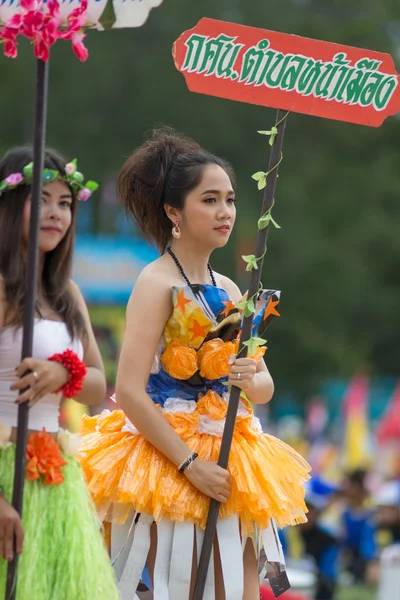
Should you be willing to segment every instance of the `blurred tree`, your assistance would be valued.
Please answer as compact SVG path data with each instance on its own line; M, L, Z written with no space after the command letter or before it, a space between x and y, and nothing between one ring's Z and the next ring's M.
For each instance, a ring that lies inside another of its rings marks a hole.
M302 396L310 394L325 376L348 375L361 366L375 374L399 375L400 237L397 230L400 219L399 119L391 118L379 130L296 115L289 116L284 161L281 166L274 214L283 230L271 231L269 251L263 275L264 285L282 289L282 320L276 321L270 331L268 362L279 389L293 391ZM166 123L193 136L212 151L227 157L238 171L238 227L230 245L214 257L215 266L247 285L242 273L235 273L237 248L254 238L261 197L250 177L254 171L266 168L269 145L255 131L268 128L276 116L272 110L189 93L181 75L175 70L170 51L175 38L205 16L387 52L399 60L400 22L397 0L360 0L356 3L345 0L271 0L267 4L242 0L204 0L195 4L182 0L164 0L141 29L89 33L87 39L90 55L86 64L79 64L67 43L58 43L51 54L48 141L71 157L78 155L83 172L104 183L109 182L124 159L140 141L142 134L156 123ZM29 44L20 43L20 55L16 62L0 57L2 80L0 150L32 139L35 64ZM93 231L110 230L108 216L102 219L106 194L97 194L91 205L85 206ZM120 227L120 217L115 216L114 232Z

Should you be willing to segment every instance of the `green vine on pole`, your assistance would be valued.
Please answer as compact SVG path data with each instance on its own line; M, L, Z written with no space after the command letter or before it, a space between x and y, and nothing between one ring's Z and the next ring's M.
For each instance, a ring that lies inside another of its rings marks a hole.
M283 159L283 153L281 153L279 160L268 172L260 171L253 174L252 177L257 183L258 190L263 190L266 186L268 176L279 166ZM256 293L246 300L236 305L239 310L243 310L244 316L248 317L256 312L255 299L262 288L262 283ZM278 229L282 227L272 218L272 209L276 200L273 200L272 204L268 210L258 219L258 230L266 229L271 224ZM242 258L246 264L246 271L253 271L258 269L258 262L264 258L267 252L267 247L266 245L263 254L257 258L255 255L243 255ZM269 130L265 131L258 131L258 134L269 136L269 145L273 147L278 131L277 127L288 117L289 113L288 111L279 122ZM255 354L257 347L266 344L266 339L251 337L248 341L243 344L248 347L249 354Z

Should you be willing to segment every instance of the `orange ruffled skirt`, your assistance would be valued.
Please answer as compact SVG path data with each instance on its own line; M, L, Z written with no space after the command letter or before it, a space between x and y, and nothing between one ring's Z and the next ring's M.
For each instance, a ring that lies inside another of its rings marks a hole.
M174 521L188 521L205 528L210 499L196 489L174 465L139 433L121 410L111 412L105 411L96 417L84 417L81 432L85 441L79 457L89 488L101 517L112 522L123 523L132 507L137 513L151 514L157 523L164 517ZM233 480L231 495L227 502L221 505L220 517L224 518L236 514L240 517L242 535L252 535L255 525L260 529L266 529L271 518L281 527L306 522L303 483L309 479L310 466L295 450L275 437L263 433L247 401L241 400L233 438L228 468ZM227 394L222 397L212 390L196 402L170 398L161 410L166 419L191 450L197 452L202 460L218 461L222 432L227 409Z

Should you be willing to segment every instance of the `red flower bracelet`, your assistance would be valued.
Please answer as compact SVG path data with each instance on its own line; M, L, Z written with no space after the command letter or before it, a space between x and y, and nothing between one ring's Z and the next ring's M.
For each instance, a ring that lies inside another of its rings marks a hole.
M65 385L60 388L57 392L62 392L65 398L73 398L82 390L84 378L85 378L87 371L86 365L79 359L78 355L68 348L62 353L52 355L48 360L58 362L69 372L68 381Z

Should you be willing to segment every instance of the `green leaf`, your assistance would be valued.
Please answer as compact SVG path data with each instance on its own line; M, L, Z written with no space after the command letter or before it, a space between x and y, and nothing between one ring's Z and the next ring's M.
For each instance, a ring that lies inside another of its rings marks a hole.
M266 187L266 178L267 180L266 174L263 178L258 181L258 189L260 190Z
M251 337L248 341L243 342L243 346L247 346L249 354L252 355L253 355L256 353L257 349L257 345L256 338Z
M270 214L270 220L272 224L273 224L275 228L280 229L281 227L272 217Z
M270 213L268 212L262 216L258 221L258 229L261 230L267 227L272 218Z
M244 313L245 317L249 317L253 314L254 314L256 309L255 308L254 301L251 299L245 303Z
M99 184L96 182L90 180L88 181L87 181L84 187L88 188L91 192L95 192L99 187Z
M251 338L254 339L255 343L259 346L265 345L267 342L267 340L257 337Z
M274 125L271 129L270 134L270 138L269 143L271 147L274 145L275 139L278 133L278 131L276 127Z
M23 174L26 179L30 179L32 178L33 170L33 162L30 163L24 167L23 172Z
M266 135L270 137L269 143L272 147L275 141L275 138L278 133L278 131L276 127L274 125L270 130L264 131L258 131L258 133L262 135Z
M258 348L266 343L266 340L259 338L255 337L251 337L247 342L243 342L243 346L244 345L248 347L248 354L253 357L256 353Z
M241 302L235 305L237 309L241 310L239 311L244 311L245 308L247 303L248 302L245 301Z
M257 260L255 256L256 255L244 255L243 254L242 259L247 263L246 270L247 271L257 270L258 269Z
M245 272L250 272L254 270L258 270L258 267L256 259L254 262L248 263L245 270L247 271Z
M262 178L266 176L266 173L262 171L261 171L254 173L251 177L256 181L258 181L262 179Z
M76 170L77 168L77 158L75 158L71 161L71 164L75 165L74 166Z
M5 180L4 180L0 182L0 193L1 193L8 188L8 186Z

